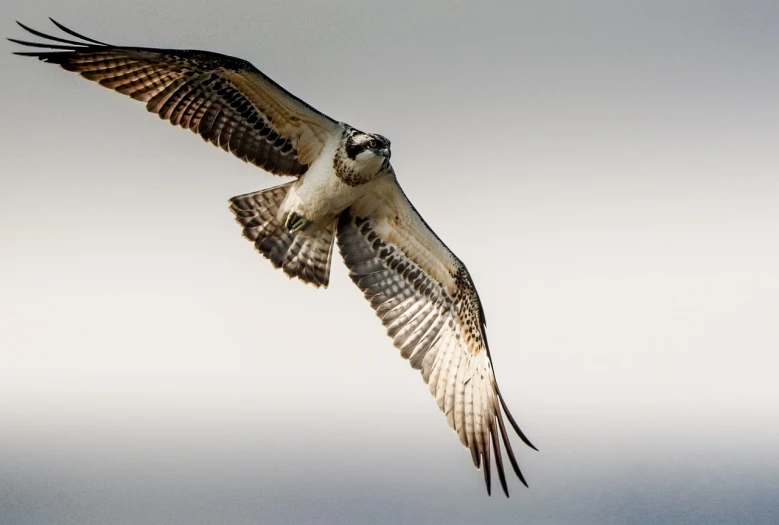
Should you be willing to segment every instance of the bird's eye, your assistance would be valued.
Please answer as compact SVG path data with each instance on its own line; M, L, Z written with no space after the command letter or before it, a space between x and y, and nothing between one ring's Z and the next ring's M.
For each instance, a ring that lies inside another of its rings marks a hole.
M377 147L377 142L375 139L371 139L368 144L369 148L373 149Z

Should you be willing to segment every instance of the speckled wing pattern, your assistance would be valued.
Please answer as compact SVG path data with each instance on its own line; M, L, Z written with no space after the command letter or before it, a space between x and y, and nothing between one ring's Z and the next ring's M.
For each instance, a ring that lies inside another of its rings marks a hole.
M503 419L503 412L523 442L535 449L521 431L506 407L497 385L486 340L484 316L477 293L466 268L431 230L409 202L393 175L389 175L342 214L338 224L337 241L353 282L362 290L404 358L408 359L412 367L419 370L451 427L456 431L463 445L470 449L475 467L483 469L488 493L491 489L491 449L494 453L499 480L504 491L508 495L500 445L502 441L513 469L521 481L526 484L510 444Z
M10 39L14 43L45 50L16 53L60 65L104 86L146 103L147 109L175 125L192 130L207 140L240 158L274 174L295 176L303 174L320 153L329 134L341 132L341 125L289 93L246 61L225 55L204 51L112 46L81 35L52 20L62 31L80 40L72 40L48 35L20 24L27 31L48 41L41 43Z

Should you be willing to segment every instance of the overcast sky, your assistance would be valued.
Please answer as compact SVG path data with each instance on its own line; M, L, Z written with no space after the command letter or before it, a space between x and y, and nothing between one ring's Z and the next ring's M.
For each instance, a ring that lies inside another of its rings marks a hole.
M226 199L282 182L144 111L144 106L49 65L9 54L19 47L6 42L0 57L0 247L0 522L17 524L188 523L773 523L779 513L779 356L779 7L772 1L311 2L253 1L108 4L99 0L2 4L3 36L25 38L13 19L56 34L47 15L93 38L118 44L208 49L245 58L299 97L333 117L391 138L398 180L427 221L468 266L484 303L496 373L511 410L540 453L513 442L531 489L510 480L511 499L486 496L482 480L418 375L399 356L337 256L326 292L286 279L241 238Z

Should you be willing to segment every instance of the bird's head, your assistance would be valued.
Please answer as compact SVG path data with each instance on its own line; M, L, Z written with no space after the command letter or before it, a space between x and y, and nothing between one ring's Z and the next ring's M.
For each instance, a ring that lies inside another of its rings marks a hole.
M348 158L354 163L354 167L357 171L365 173L376 173L389 167L389 161L391 154L391 144L389 139L381 135L377 134L365 133L355 129L351 129L346 136L345 147L345 151Z

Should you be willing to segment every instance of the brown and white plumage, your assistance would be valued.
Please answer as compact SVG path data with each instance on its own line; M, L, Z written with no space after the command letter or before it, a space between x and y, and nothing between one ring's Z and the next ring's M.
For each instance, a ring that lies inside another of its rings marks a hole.
M338 123L299 100L270 79L245 60L206 51L113 46L82 36L53 21L59 28L82 41L77 41L53 37L19 24L34 35L66 44L40 44L11 39L15 43L54 50L42 52L20 52L15 54L38 57L42 61L58 64L104 86L146 103L147 109L174 124L189 129L240 158L275 174L296 176L304 173L323 148L327 135L338 130Z
M498 474L503 490L508 494L500 446L501 439L515 473L525 483L506 432L501 407L521 439L533 448L508 411L496 383L486 338L484 317L479 298L466 267L430 229L408 200L394 177L388 177L368 191L341 215L338 226L338 244L353 281L361 289L387 330L395 345L415 369L419 369L433 396L463 445L470 449L475 467L483 469L488 492L490 488L490 449L494 451Z
M76 40L50 36L20 24L26 31L48 40L45 44L9 39L26 46L45 50L16 53L56 64L145 103L148 110L177 125L191 130L242 159L275 174L297 177L293 182L230 199L230 207L245 234L261 254L288 275L317 286L328 286L334 236L354 283L362 290L404 358L420 372L450 425L472 454L475 467L483 469L488 493L491 489L492 453L503 490L508 495L501 450L501 441L517 477L526 484L512 449L504 421L504 414L523 442L534 448L508 411L495 379L485 331L485 322L480 300L467 269L425 223L401 190L390 162L390 141L381 135L364 133L328 117L292 95L244 60L204 51L112 46L83 36L53 22Z

